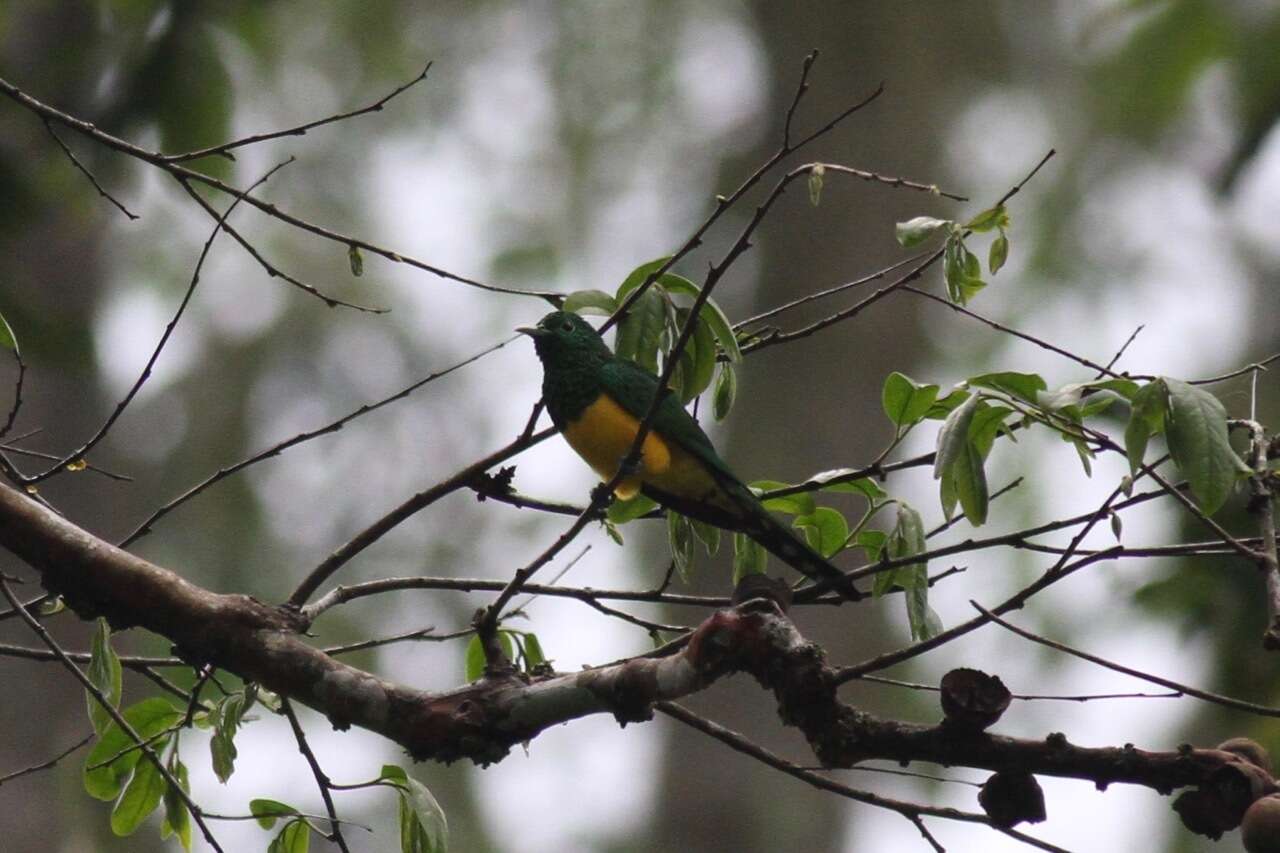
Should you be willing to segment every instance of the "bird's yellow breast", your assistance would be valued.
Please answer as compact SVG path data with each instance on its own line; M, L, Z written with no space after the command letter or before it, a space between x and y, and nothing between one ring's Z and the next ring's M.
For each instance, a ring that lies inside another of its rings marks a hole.
M566 424L562 434L571 446L605 482L611 479L634 442L639 426L639 419L628 412L603 392L577 419ZM719 491L714 479L694 456L651 429L643 442L640 467L636 474L620 481L614 493L623 500L633 497L639 490L642 483L649 483L670 494L697 499L706 499Z

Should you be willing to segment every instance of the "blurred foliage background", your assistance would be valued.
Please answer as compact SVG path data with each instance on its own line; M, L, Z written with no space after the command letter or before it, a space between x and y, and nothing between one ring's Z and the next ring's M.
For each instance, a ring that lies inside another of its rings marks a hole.
M982 4L569 2L307 3L10 0L0 6L0 74L36 97L146 147L175 153L365 105L435 62L427 80L374 115L198 164L243 187L287 155L297 156L261 193L304 217L496 284L562 290L614 287L633 266L668 252L775 147L805 52L822 51L798 124L810 128L885 81L887 94L806 155L943 185L974 198L973 212L1006 191L1052 146L1060 153L1015 202L1012 260L975 308L1104 362L1143 323L1120 367L1184 377L1212 375L1277 351L1280 194L1280 9L1265 0L1151 0ZM352 279L344 250L244 209L232 220L276 265L329 293L392 309L379 317L331 308L267 275L225 235L216 243L194 302L148 385L92 461L135 477L127 486L82 473L50 481L43 493L75 521L118 540L158 505L224 465L376 399L474 352L543 313L540 301L482 293L366 255L364 276ZM211 223L165 175L60 131L101 182L142 218L131 222L99 197L28 112L0 102L0 304L31 364L20 430L42 429L27 445L58 453L84 439L136 377L180 297ZM590 720L549 733L493 769L417 767L447 809L457 850L898 850L922 843L909 823L814 791L662 721L621 732L610 720ZM539 369L523 341L431 385L407 400L226 481L161 523L135 550L213 588L279 601L312 565L383 511L516 434L538 392ZM735 412L716 437L744 477L797 480L819 469L869 462L890 437L878 393L890 369L946 384L988 369L1039 370L1066 383L1074 366L901 295L852 323L748 361ZM1052 591L1021 621L1096 652L1240 698L1275 704L1280 666L1259 648L1263 590L1251 566L1205 561L1108 565ZM892 223L919 214L963 216L964 208L916 193L829 179L819 208L793 192L716 295L734 319L899 260ZM339 580L422 574L505 578L556 534L558 522L457 494L366 552ZM1280 751L1277 729L1182 700L1023 704L1001 724L1011 733L1160 748L1248 733ZM103 805L83 796L75 758L0 789L0 820L9 850L162 850L153 830L112 838ZM1044 838L1078 849L1201 850L1156 794L1050 782ZM0 657L2 772L47 758L88 731L79 690L55 667ZM269 796L320 809L314 785L279 721L260 721L242 732L240 771L225 788L213 779L197 738L185 747L199 800L218 812L242 812L250 796ZM1123 470L1109 463L1085 479L1066 444L1030 441L997 453L1003 473L1035 480L994 514L1010 527L1094 506ZM1018 692L1142 689L988 631L894 674L930 681L956 662L993 667ZM482 598L414 593L353 603L317 623L320 641L336 642L434 625L443 632L462 626ZM536 601L529 622L561 670L644 650L650 639L570 602ZM803 617L802 627L843 663L906 643L900 607L890 603ZM667 565L661 532L629 529L625 551L598 534L568 580L595 586L655 584ZM804 763L812 759L755 686L733 682L696 698L693 707ZM994 602L1042 566L1024 557L992 557L938 591L935 604L948 624L968 617L968 598ZM355 662L425 688L447 688L462 679L461 645L394 645ZM338 782L370 778L397 751L370 735L334 733L310 714L317 752ZM580 500L593 480L567 451L550 441L520 461L516 485L535 494ZM878 712L929 722L938 716L926 694L854 684L846 697ZM973 808L972 789L849 772L840 778L884 792ZM357 794L339 803L346 815L379 828L360 849L392 849L393 799ZM1201 535L1170 510L1125 521L1136 542ZM948 849L1012 849L1012 841L963 826L935 827ZM685 266L694 277L750 211L743 206ZM887 486L939 517L928 475ZM248 823L218 827L232 849L266 848L267 836ZM84 648L88 630L67 613L50 622L67 647ZM1247 415L1251 391L1246 379L1218 388L1232 415ZM729 569L718 562L694 579L696 589L725 591ZM1276 385L1262 375L1258 417L1277 422ZM126 650L165 653L157 638L127 636ZM795 325L832 310L823 302L795 312ZM20 626L4 622L4 640L29 643ZM126 697L147 695L148 683L128 681Z

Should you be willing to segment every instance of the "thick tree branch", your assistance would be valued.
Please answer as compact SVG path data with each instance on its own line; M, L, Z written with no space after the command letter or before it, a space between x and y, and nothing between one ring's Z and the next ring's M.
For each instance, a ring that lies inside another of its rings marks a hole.
M501 760L515 744L534 738L546 728L591 714L608 713L625 722L650 719L655 702L687 696L734 672L749 673L776 697L783 722L802 731L823 766L848 767L865 760L921 761L1085 779L1101 786L1122 781L1168 792L1180 786L1206 784L1213 773L1236 759L1224 752L1186 748L1173 752L1148 752L1131 748L1087 748L1072 746L1063 735L1029 740L881 719L844 704L835 696L840 674L772 603L756 600L712 614L692 634L682 648L662 658L638 657L578 672L530 678L504 672L454 690L434 694L393 683L344 664L305 643L296 633L300 620L288 610L266 606L246 596L215 594L103 541L9 487L0 487L0 544L39 570L47 587L61 592L80 615L103 614L118 627L139 625L169 638L185 658L221 667L325 713L337 727L357 725L382 734L404 746L415 758L448 761L464 758L483 764Z

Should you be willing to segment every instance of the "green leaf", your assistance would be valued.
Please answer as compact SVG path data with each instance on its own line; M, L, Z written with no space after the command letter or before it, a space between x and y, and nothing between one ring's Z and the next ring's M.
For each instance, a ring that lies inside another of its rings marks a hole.
M300 819L288 822L271 843L268 849L268 853L308 853L311 830L307 822Z
M734 404L737 391L737 379L735 371L731 364L727 363L721 365L713 397L713 410L714 418L718 421L722 420L728 415Z
M1203 511L1210 516L1222 506L1240 477L1252 472L1230 446L1224 406L1211 393L1176 379L1162 378L1169 395L1169 410L1166 436L1171 454L1181 474L1187 479L1193 496Z
M882 487L872 479L867 477L861 477L855 480L832 482L855 472L858 469L846 468L825 470L814 475L806 482L817 483L822 491L842 493L858 494L863 496L873 503L886 499L887 494Z
M897 222L895 228L895 235L898 242L905 248L911 248L924 242L940 229L953 225L952 221L925 216L918 216L904 222Z
M809 545L826 558L830 558L842 549L849 534L847 519L838 511L829 507L817 507L812 513L796 517L793 522L794 527L803 530Z
M890 559L900 559L921 553L926 549L923 522L918 512L907 503L899 503L894 526L889 532L885 547ZM906 588L912 579L926 571L926 562L915 562L900 567L892 572L892 579L882 582L878 575L876 585L882 590L881 594L896 583ZM909 621L913 605L908 604ZM912 629L914 634L914 620Z
M897 559L921 553L926 550L926 544L923 521L918 511L905 502L899 502L894 526L889 533L887 543L889 558ZM925 565L921 563L911 565Z
M1041 405L1039 396L1047 387L1045 380L1038 374L1007 371L979 375L968 380L968 384L1000 391L1035 406Z
M991 244L989 249L988 266L991 275L995 275L1005 264L1008 258L1009 246L1007 235L1002 232Z
M750 574L763 574L767 567L767 553L763 546L745 534L740 532L734 534L734 568L733 581L735 585L740 582L742 578Z
M980 526L986 522L989 497L982 456L972 441L966 443L964 450L950 467L947 474L951 478L955 494L966 517L973 526Z
M666 322L663 296L651 287L641 295L618 326L615 351L618 356L632 360L652 373L658 374L658 350Z
M732 362L742 361L742 354L731 324L727 317L714 301L709 299L700 310L700 320L709 327L727 358ZM685 295L696 298L701 291L697 284L682 276L668 272L659 277L658 283L669 293Z
M878 561L883 550L887 544L888 536L885 532L875 529L864 529L858 533L854 542L863 549L869 562Z
M1150 435L1162 432L1168 407L1166 387L1162 381L1156 380L1141 387L1131 398L1130 418L1125 431L1125 445L1131 473L1136 473L1143 463L1146 448Z
M1052 411L1062 410L1066 408L1079 406L1082 402L1084 390L1088 387L1085 383L1070 383L1052 392L1044 391L1040 392L1035 402L1042 409Z
M161 836L163 840L171 834L176 835L184 850L189 852L192 847L192 823L190 814L185 802L172 785L167 785L163 796L164 812L161 828ZM187 766L180 761L171 761L170 771L177 780L183 792L190 790Z
M142 753L136 748L120 754L136 743L113 721L106 729L86 758L83 779L86 791L94 798L107 801L114 800L120 793L124 778L134 769ZM167 700L159 697L151 697L123 710L122 716L143 740L153 737L178 722L184 715ZM119 755L109 763L100 767L94 767Z
M907 587L904 596L912 638L917 641L924 641L939 635L944 629L941 619L928 603L928 590L927 577L924 581Z
M955 389L943 398L936 400L925 415L925 419L943 420L953 411L967 400L971 396L968 391L961 389Z
M1002 431L1008 432L1005 421L1008 416L1013 413L1013 409L1003 406L992 406L984 403L978 407L968 428L970 442L977 450L981 459L985 459L989 453L996 437Z
M818 207L820 202L824 182L825 168L823 164L815 164L810 170L808 178L808 186L809 196L811 203L814 207Z
M399 799L399 815L401 846L403 853L446 853L448 846L448 828L446 816L437 801L425 785L406 775L402 783L397 785L401 792Z
M234 765L238 752L234 742L234 732L218 726L211 737L210 744L211 764L215 774L221 783L225 784L234 773Z
M928 604L928 587L927 562L921 561L902 566L894 572L894 581L904 589L904 598L912 639L922 640L935 635L941 630L941 622ZM890 532L887 544L889 557L896 559L923 553L926 549L923 522L918 512L907 504L900 503L894 528Z
M730 362L741 361L742 355L730 322L717 305L709 299L700 312L701 319L709 325ZM630 292L640 286L649 275L664 265L671 257L666 256L640 265L629 274L617 291L616 298L619 305ZM670 293L692 296L696 298L700 291L699 287L688 279L670 272L661 275L654 283Z
M797 492L792 494L762 499L762 503L767 510L783 512L792 515L806 515L814 512L816 504L811 493L807 492ZM748 485L757 495L790 487L788 484L770 480L758 480Z
M891 422L900 427L913 425L923 419L935 402L940 389L938 385L920 385L902 373L894 372L887 377L882 392L882 405Z
M363 258L359 247L355 244L350 244L348 252L348 256L351 272L353 276L358 277L362 276L363 270Z
M1089 418L1105 411L1118 401L1124 399L1122 395L1105 389L1095 391L1084 398L1083 405L1079 408L1078 413L1081 420Z
M617 303L621 304L630 293L641 285L650 275L670 261L671 256L664 256L637 266L624 280L617 290L616 295Z
M692 518L689 520L694 533L698 540L702 542L709 556L715 555L719 550L721 538L720 528Z
M949 522L954 518L956 506L958 505L958 494L954 477L949 470L940 480L940 503L945 519Z
M635 497L625 500L615 500L606 511L606 518L615 524L623 524L646 515L657 507L656 502L641 493L637 493Z
M483 646L478 635L473 635L469 641L465 651L465 680L470 682L480 679L485 673L487 664ZM502 651L508 660L515 660L515 648L508 631L500 630L497 634L497 640Z
M933 475L935 479L941 479L946 471L951 467L964 451L965 446L969 445L969 428L977 409L981 398L975 394L949 414L938 434L937 445Z
M574 291L567 295L562 305L562 310L584 315L611 316L617 309L618 301L611 295L603 291L594 289Z
M408 774L402 767L389 764L382 767L380 775L376 781L383 782L389 782L399 787L403 786L407 786Z
M617 525L609 519L605 519L602 525L606 533L615 544L619 546L624 545L624 539Z
M469 682L476 681L484 675L486 660L481 641L478 635L472 635L465 650L465 672L464 681Z
M526 668L529 671L548 662L539 640L536 635L531 632L526 632L523 637L523 645Z
M694 331L681 356L678 368L673 374L672 385L677 391L683 404L687 404L709 387L715 372L717 361L716 339L708 324L700 319L694 327ZM682 327L692 312L682 308L677 311L678 322Z
M1139 384L1132 380L1116 378L1106 380L1096 381L1087 384L1091 387L1109 390L1114 392L1120 395L1126 399L1132 401L1140 388Z
M16 353L20 352L16 337L12 329L2 313L0 316L0 345Z
M91 643L91 656L87 671L88 679L110 703L112 707L119 707L122 694L122 669L120 661L110 644L110 627L105 619L98 617L95 631ZM96 698L86 690L87 709L90 721L95 731L101 735L112 722L112 717Z
M255 816L259 825L264 829L272 829L279 818L292 816L298 814L298 810L290 805L270 799L259 798L250 800L249 806L251 814Z
M997 228L1002 229L1009 226L1009 219L1005 205L998 205L981 212L973 217L961 227L978 233L984 233Z
M130 836L152 812L159 806L167 785L165 778L153 762L144 758L137 765L122 795L113 808L110 819L111 830L118 836ZM157 751L163 750L163 743L158 742L152 747Z
M694 549L695 541L692 528L687 517L672 510L667 510L667 517L668 539L676 569L682 581L687 584L689 582L694 565L695 553Z
M963 304L962 297L962 285L964 278L964 271L960 243L957 235L952 234L947 240L944 246L943 264L944 278L950 301L957 304Z

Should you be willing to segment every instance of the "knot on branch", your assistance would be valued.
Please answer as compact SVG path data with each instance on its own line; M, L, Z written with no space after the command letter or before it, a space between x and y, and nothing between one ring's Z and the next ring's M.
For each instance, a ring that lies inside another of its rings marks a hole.
M1173 807L1186 827L1191 831L1217 841L1223 834L1240 826L1246 812L1255 801L1280 789L1268 771L1233 753L1233 760L1212 771L1207 779L1194 789L1183 793L1173 802Z

